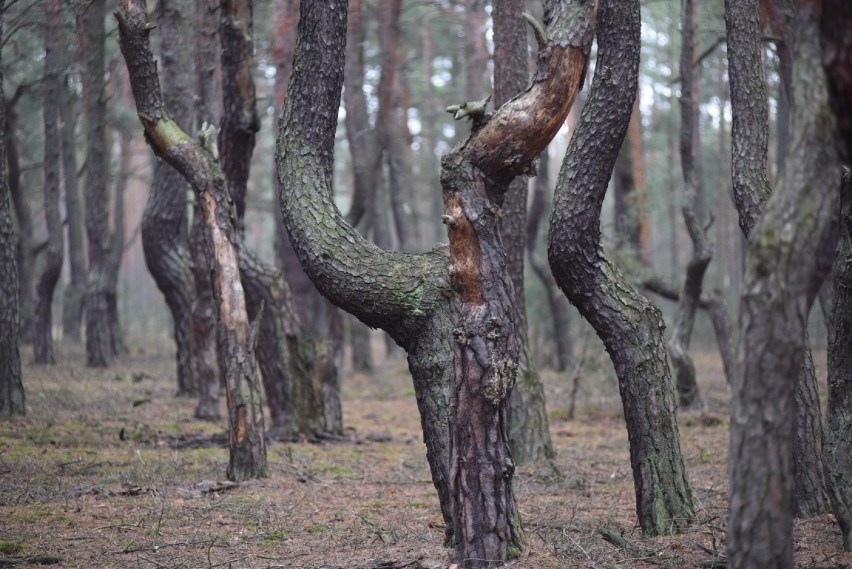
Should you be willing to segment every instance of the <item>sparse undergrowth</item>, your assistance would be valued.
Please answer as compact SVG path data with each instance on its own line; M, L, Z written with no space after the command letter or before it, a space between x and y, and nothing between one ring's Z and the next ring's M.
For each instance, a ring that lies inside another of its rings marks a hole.
M0 424L0 565L9 559L59 561L61 567L240 568L447 568L448 551L442 547L443 527L425 456L416 408L403 360L382 363L374 377L348 374L344 380L345 441L273 442L269 446L270 479L234 485L223 481L228 456L222 436L226 426L193 420L194 400L174 398L173 358L166 354L128 356L108 371L88 370L80 351L63 347L56 367L25 367L29 417ZM679 416L685 455L701 522L685 535L645 539L636 526L626 435L614 386L584 380L575 421L565 421L570 386L566 378L545 373L557 459L519 468L515 487L530 547L511 567L527 569L570 568L708 567L724 554L727 483L727 392L716 356L700 355L695 359L707 407ZM830 515L795 523L797 567L841 568L852 565L852 554L841 551L840 535Z

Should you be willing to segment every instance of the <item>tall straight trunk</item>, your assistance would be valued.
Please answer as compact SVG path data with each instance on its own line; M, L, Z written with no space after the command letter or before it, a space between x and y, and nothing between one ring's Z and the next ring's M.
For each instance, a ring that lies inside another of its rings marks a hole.
M595 329L610 354L618 379L627 425L639 523L645 533L652 535L683 531L695 520L695 511L681 453L674 397L663 337L664 327L660 311L636 291L612 263L602 255L600 244L600 216L608 181L628 127L637 85L639 54L639 1L606 0L600 4L598 15L598 58L595 75L590 95L570 144L557 184L549 240L549 259L555 278L566 295Z
M488 54L485 43L485 27L486 19L485 0L464 0L465 9L464 42L464 64L465 74L464 91L466 100L478 100L483 98L491 91L485 84Z
M422 23L421 32L421 51L423 70L422 102L421 109L423 117L423 123L421 127L423 170L425 174L425 186L428 190L429 202L429 221L426 226L432 231L426 231L425 235L430 235L431 242L437 243L443 240L445 233L443 227L439 222L443 208L440 194L437 190L440 185L440 168L436 153L438 130L438 103L432 83L432 79L434 72L434 58L433 39L431 27L432 19L427 15L426 20Z
M26 90L19 87L11 98L3 100L6 120L4 131L8 186L17 224L16 264L18 271L18 287L20 336L21 342L32 342L34 304L34 270L35 260L32 211L27 194L22 188L17 139L17 114L14 107Z
M83 214L78 181L77 142L75 134L77 97L69 86L70 77L65 77L61 84L61 103L59 108L61 133L63 180L65 189L65 205L67 221L68 256L70 271L70 280L65 288L62 320L64 337L76 342L80 342L86 286L86 267Z
M814 7L802 5L795 20L794 100L794 134L783 176L768 201L763 197L769 194L766 171L767 118L760 111L765 85L759 71L750 65L760 60L757 2L726 3L734 137L733 142L734 189L742 228L749 234L749 254L745 288L741 302L739 364L733 388L731 447L731 491L729 519L729 562L731 567L792 567L792 519L795 499L794 430L804 427L800 418L791 423L789 416L796 416L796 393L805 360L807 315L815 295L811 282L819 272L819 248L835 209L837 158L831 143L834 120L830 111ZM768 494L773 500L754 499Z
M193 217L188 242L195 294L191 310L191 351L194 363L194 372L198 389L198 402L194 412L196 418L214 421L220 420L219 398L220 384L216 360L217 344L213 285L211 277L210 255L205 243L205 232L198 200L193 204ZM195 62L196 80L195 103L195 124L200 127L206 124L218 124L219 120L217 88L218 52L218 0L200 0L195 3L196 32L195 37Z
M16 238L12 220L12 207L10 193L7 188L6 143L6 107L5 100L0 108L0 271L5 277L0 282L0 329L5 330L0 339L0 419L26 414L25 395L21 377L21 364L19 346L19 317L17 267L16 256ZM3 90L4 78L2 62L0 60L0 94ZM0 16L0 43L4 39L2 16ZM4 14L5 0L0 0L0 14Z
M33 341L34 362L38 364L55 364L52 333L53 329L52 304L55 288L60 276L64 254L63 230L59 211L60 159L59 118L61 69L62 57L61 15L59 0L50 0L47 5L47 26L45 30L45 65L42 85L43 95L44 153L43 165L44 173L44 209L47 231L47 251L44 268L36 287L36 302Z
M549 168L550 159L547 149L540 154L537 177L534 186L534 192L529 212L527 228L527 254L532 268L544 288L552 321L553 341L555 345L556 370L562 372L568 369L573 359L568 306L564 295L560 292L546 259L538 253L538 241L539 229L543 226L544 220L550 217L551 194Z
M682 53L680 63L681 89L681 120L680 153L684 184L685 201L682 210L686 227L693 245L693 255L688 264L671 338L668 347L673 365L680 406L687 408L701 405L700 393L696 379L696 371L689 349L705 273L712 259L712 252L704 224L700 218L703 188L697 166L700 159L696 135L699 127L698 101L694 76L694 63L696 56L696 6L693 0L684 0L681 19Z
M301 343L310 342L301 331L286 282L279 271L260 262L240 239L238 251L240 269L250 318L261 320L256 354L271 414L270 432L277 435L290 436L295 433L342 432L339 392L336 367L333 373L328 372L328 360L315 361L298 365L294 362L307 356ZM255 87L251 76L253 51L253 9L251 0L224 0L221 5L221 21L223 116L220 140L222 164L230 194L236 206L239 232L242 238L249 168L259 122L256 110ZM321 377L315 380L309 374L321 371ZM301 411L297 416L293 413L297 407Z
M823 449L825 470L832 509L841 531L844 549L852 552L852 354L848 348L852 339L852 271L852 229L849 224L852 217L852 174L848 168L844 168L841 195L841 231L833 271L834 298L831 333L828 352L828 397L827 420Z
M506 256L506 266L513 284L520 358L520 380L516 383L510 403L509 438L513 457L518 464L553 457L553 449L549 433L544 391L539 374L530 356L527 326L524 279L524 267L527 233L527 202L528 184L526 176L520 176L511 182L503 199L500 233ZM498 108L524 90L528 81L528 59L525 22L523 16L523 2L519 0L495 0L492 12L494 35L494 107Z
M109 253L107 269L107 306L110 331L111 348L113 355L125 354L129 352L120 320L118 305L118 282L125 249L125 194L132 167L132 133L124 129L119 134L120 157L119 170L115 180L113 196L113 231L112 246ZM122 89L129 89L129 85L122 85Z
M163 160L159 159L155 162L153 178L142 220L142 243L147 267L163 295L172 316L176 351L177 394L183 396L194 395L198 390L192 344L192 305L196 294L187 240L187 185L182 175ZM193 119L191 27L191 4L186 0L164 0L157 5L158 28L161 38L161 65L163 72L163 95L165 103L177 125L186 132L191 129Z
M139 118L145 130L147 140L157 154L166 160L190 181L199 202L206 230L206 241L209 249L218 314L219 364L228 401L229 437L230 455L227 476L232 480L265 477L268 471L257 375L253 352L259 329L249 325L243 288L238 278L238 240L235 211L225 184L225 178L216 158L215 128L208 128L201 133L200 142L196 142L184 133L170 117L160 92L156 66L150 46L149 35L151 27L147 20L144 3L139 0L122 0L118 5L119 43L128 68Z
M628 130L628 134L621 148L614 167L613 202L614 224L616 247L627 249L625 261L636 264L636 270L642 271L641 266L649 266L649 231L644 202L645 186L643 160L643 146L641 128L641 114L638 95L634 103Z
M86 345L87 365L91 367L105 367L110 364L112 357L107 295L108 285L108 257L110 252L109 213L109 195L107 184L109 169L106 148L106 98L104 93L105 83L105 0L94 0L86 8L82 15L85 61L83 86L86 123L86 225L89 248L89 268L86 297Z

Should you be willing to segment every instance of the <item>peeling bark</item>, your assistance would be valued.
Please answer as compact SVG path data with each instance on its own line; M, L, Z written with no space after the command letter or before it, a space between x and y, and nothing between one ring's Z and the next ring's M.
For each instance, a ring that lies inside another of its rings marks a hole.
M644 532L653 535L684 531L695 519L695 511L681 452L676 417L676 409L663 337L663 321L659 310L636 291L600 250L600 215L608 181L628 127L637 85L639 54L639 1L605 0L599 7L597 72L577 130L573 136L557 183L549 239L549 259L554 275L563 291L595 329L610 355L617 375L628 429L638 520Z
M256 368L253 353L257 330L250 330L243 289L238 276L237 233L235 227L235 212L227 192L224 175L218 163L213 131L202 132L202 141L197 143L186 135L171 118L164 105L158 82L157 71L148 37L152 27L147 21L144 3L137 0L121 0L117 14L121 50L127 63L139 118L145 130L147 140L155 152L182 174L191 184L196 194L205 225L207 246L211 252L211 261L218 316L219 366L228 399L230 457L227 475L233 481L267 476L266 450Z

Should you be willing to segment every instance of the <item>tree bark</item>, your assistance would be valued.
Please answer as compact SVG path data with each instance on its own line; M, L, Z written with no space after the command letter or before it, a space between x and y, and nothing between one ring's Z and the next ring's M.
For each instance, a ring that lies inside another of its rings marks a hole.
M10 192L7 188L6 143L6 106L4 101L0 111L0 272L6 277L0 280L0 329L4 330L0 338L0 418L8 418L26 413L25 394L21 377L21 364L19 346L19 316L16 247L16 238L12 221L12 208ZM0 65L0 93L3 93L4 74L2 65ZM2 17L0 17L0 43L3 39ZM5 0L0 0L0 14L4 13Z
M187 240L187 205L186 182L180 173L159 158L154 165L154 175L142 220L142 241L147 267L164 297L173 319L174 336L177 350L176 354L177 394L182 397L196 394L198 389L192 345L192 306L196 294ZM178 126L185 131L191 129L193 117L192 89L191 82L193 78L189 2L185 0L165 0L158 4L157 11L161 39L161 64L163 72L163 93L165 105Z
M210 252L206 249L204 225L198 200L193 204L193 216L188 245L190 254L195 296L191 309L191 352L193 356L195 377L198 388L198 402L194 412L196 418L213 421L220 420L219 397L220 385L218 368L216 363L217 345L213 284L211 279ZM196 124L201 128L205 123L214 125L219 123L217 71L218 67L218 19L214 16L218 13L220 1L216 0L200 0L195 3L196 28L195 41L195 63L196 79L195 110Z
M17 114L14 106L26 90L19 86L12 97L3 101L6 120L4 132L6 161L8 167L7 174L7 181L17 224L16 264L18 269L18 289L20 336L22 342L32 342L34 306L34 271L35 259L32 214L30 203L21 185L19 155L17 142Z
M431 242L437 243L443 240L445 235L443 227L439 222L443 209L440 192L436 191L440 184L440 167L436 156L438 129L438 119L437 115L439 106L432 83L432 78L434 74L434 55L431 16L427 15L421 29L421 51L423 67L423 79L421 112L423 117L423 123L421 127L423 170L425 174L425 187L429 188L429 221L427 225L430 230Z
M841 160L846 164L852 163L852 107L848 104L852 97L852 33L849 28L852 21L852 4L843 0L823 0L823 7L821 23L821 37L824 50L824 57L823 61L827 74L830 104L835 113L837 120L836 143Z
M106 99L104 91L105 81L105 0L94 0L86 8L82 15L84 40L85 68L83 93L85 110L87 155L86 168L86 225L89 248L89 268L86 297L86 343L87 365L91 367L106 367L111 364L112 350L108 313L107 284L107 267L110 248L109 220L108 163L106 148Z
M61 69L62 57L61 15L59 0L49 0L47 7L47 26L45 30L45 65L42 86L43 95L44 155L43 165L44 175L44 209L47 231L47 251L44 268L36 287L36 301L33 337L33 355L35 364L55 364L52 331L53 326L52 307L55 288L60 276L64 254L63 230L59 212L60 158L59 118Z
M63 336L74 342L81 341L81 325L83 321L86 289L86 267L83 214L78 181L77 146L75 132L77 99L69 84L70 78L65 77L60 86L62 102L59 107L61 132L63 180L65 188L65 205L67 221L68 257L70 272L70 282L66 285L63 302Z
M829 483L829 495L833 512L841 530L844 549L852 552L852 354L848 348L852 339L852 269L852 196L852 174L848 168L844 168L841 194L841 231L833 271L834 304L828 354L828 382L829 388L826 431L823 445L825 473Z
M805 332L808 311L813 300L812 279L819 271L819 247L836 205L832 195L837 162L831 140L834 125L829 106L813 7L801 6L796 21L794 74L795 130L784 174L757 224L763 192L767 192L765 159L752 154L755 148L765 148L767 118L754 112L766 99L758 94L766 90L761 76L744 62L759 60L758 2L726 3L734 137L733 142L734 187L743 231L754 229L750 236L746 283L741 302L738 368L733 385L731 445L731 493L729 509L729 567L792 567L792 518L796 485L794 481L793 444L796 391L805 355Z
M157 71L148 37L152 27L147 21L144 4L136 0L122 0L118 6L119 38L130 76L138 113L148 140L154 151L175 168L190 182L199 201L206 230L207 244L210 250L214 289L218 310L219 366L228 399L230 457L227 475L233 481L267 476L266 449L263 432L263 422L253 350L258 328L250 330L243 289L238 278L237 232L235 228L235 211L227 191L224 175L216 159L215 129L204 130L200 144L188 137L170 117L164 105L158 82Z
M120 169L114 185L113 202L113 231L112 246L109 252L107 267L107 308L110 331L111 351L113 355L125 354L129 352L121 325L118 307L118 280L125 249L125 225L124 218L125 214L124 199L128 180L131 174L132 160L132 133L123 129L119 134L120 140ZM126 88L129 92L129 83Z
M681 122L680 151L685 193L685 201L682 211L686 227L693 245L693 255L688 264L671 338L668 347L674 370L680 406L686 408L701 406L701 399L696 377L696 371L689 350L698 303L701 293L705 273L712 259L712 252L704 224L699 217L702 188L696 166L698 159L698 149L695 136L699 125L698 102L694 95L694 62L696 55L695 39L696 25L695 5L693 0L684 0L681 21L682 51L680 64L681 86Z
M607 0L601 3L598 14L598 70L607 70L595 74L591 92L578 127L572 138L557 184L549 240L549 258L554 275L563 291L595 329L610 354L618 379L627 424L639 522L644 532L651 535L683 531L693 522L695 511L681 453L669 367L664 347L662 318L658 309L636 291L600 251L600 215L607 184L627 129L636 92L639 56L639 2Z
M514 287L520 360L520 381L516 383L510 403L509 439L513 457L517 464L552 457L554 452L550 438L543 384L529 353L524 280L524 265L527 235L527 204L528 182L526 176L520 176L511 183L504 197L500 230L501 238L506 254L506 266ZM498 108L524 90L528 81L528 60L525 22L522 15L523 3L519 0L498 0L493 3L494 53L494 107Z

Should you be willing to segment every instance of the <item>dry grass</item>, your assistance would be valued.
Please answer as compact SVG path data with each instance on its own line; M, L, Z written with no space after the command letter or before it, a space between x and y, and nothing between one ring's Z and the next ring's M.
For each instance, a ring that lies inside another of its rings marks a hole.
M222 485L228 450L216 442L224 427L192 419L193 400L174 399L173 361L162 354L135 354L106 372L86 369L79 349L65 349L58 366L25 368L30 416L0 425L0 558L59 557L63 567L311 568L445 568L449 565L435 492L429 479L412 390L403 359L388 360L373 377L348 374L344 382L346 441L319 444L274 442L269 446L270 478L232 488ZM569 389L563 378L546 374L557 458L549 463L520 467L515 488L529 543L523 558L509 565L518 568L581 568L695 567L722 554L725 547L727 393L716 357L702 354L697 360L707 407L680 415L684 450L698 509L699 524L686 535L647 539L636 529L626 436L613 379L606 379L608 366L584 379L576 420L564 421ZM852 563L852 555L841 551L839 534L830 516L796 522L796 560L800 567L845 567ZM626 550L604 541L600 529L614 530L629 542ZM189 440L213 442L193 449L175 450L176 443Z

